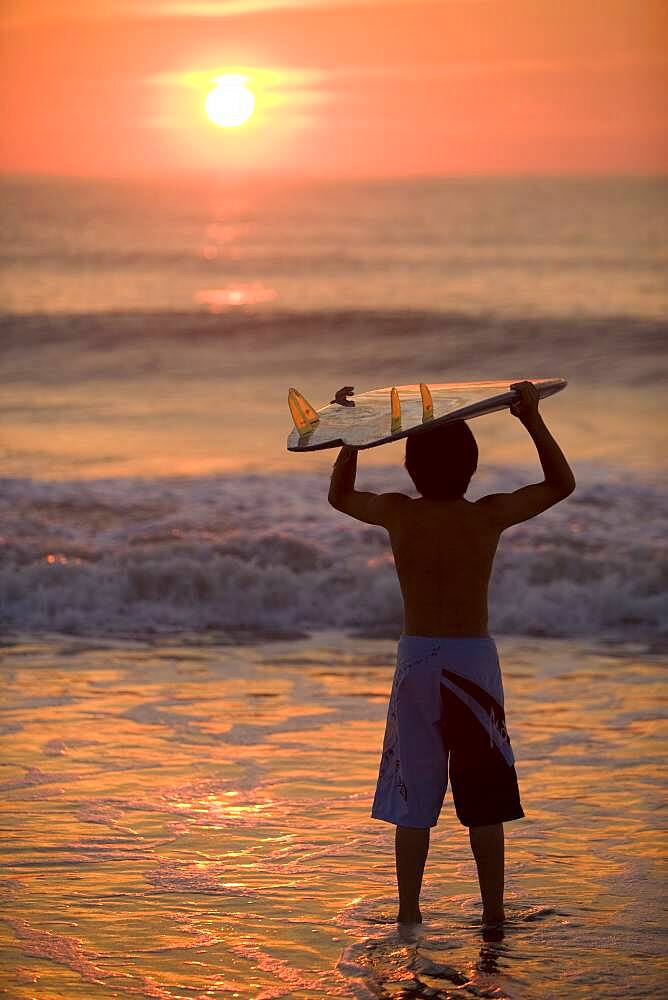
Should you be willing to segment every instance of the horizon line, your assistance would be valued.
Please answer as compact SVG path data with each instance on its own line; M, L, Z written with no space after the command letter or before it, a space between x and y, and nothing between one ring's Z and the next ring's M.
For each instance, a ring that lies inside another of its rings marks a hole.
M258 168L220 172L213 170L183 170L171 172L103 173L55 173L49 172L4 170L0 167L0 182L11 180L94 181L124 181L169 182L190 180L213 181L269 180L303 182L392 182L409 181L487 179L493 180L552 179L668 179L668 170L632 171L625 169L603 171L597 168L586 168L578 170L561 170L557 168L544 170L458 171L421 171L386 174L371 172L363 172L347 174L328 174L324 172L299 173Z

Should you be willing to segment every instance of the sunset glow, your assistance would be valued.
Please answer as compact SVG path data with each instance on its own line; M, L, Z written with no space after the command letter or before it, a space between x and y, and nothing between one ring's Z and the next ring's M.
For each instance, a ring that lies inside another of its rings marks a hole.
M665 0L610 0L605 4L592 0L562 6L554 0L447 0L202 0L198 3L146 0L142 3L17 0L6 20L0 78L5 105L0 171L87 176L259 171L283 175L375 176L621 173L664 173L668 159L665 34L667 23ZM53 81L45 116L43 80Z
M255 98L251 90L247 87L245 78L236 74L226 74L218 79L217 86L208 93L205 103L205 110L210 120L215 124L221 127L237 127L245 123L252 116L255 106Z

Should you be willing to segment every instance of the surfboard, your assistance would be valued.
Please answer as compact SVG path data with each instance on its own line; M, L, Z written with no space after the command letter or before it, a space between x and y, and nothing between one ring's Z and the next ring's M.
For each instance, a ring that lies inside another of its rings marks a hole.
M298 390L291 388L288 394L288 405L295 426L288 438L287 447L289 451L311 451L348 445L360 449L372 448L418 433L422 433L445 422L467 420L507 408L517 399L517 392L510 388L511 383L525 380L519 378L508 381L489 381L446 383L431 385L425 383L378 388L355 394L352 386L342 387L330 403L315 409ZM541 399L550 396L566 388L567 380L559 377L530 379L538 390Z

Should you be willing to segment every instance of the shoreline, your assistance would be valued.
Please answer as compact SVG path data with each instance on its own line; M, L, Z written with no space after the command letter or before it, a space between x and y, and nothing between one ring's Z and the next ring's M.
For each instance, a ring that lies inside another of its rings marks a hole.
M343 639L346 643L380 641L397 644L402 632L389 628L367 629L329 628L302 630L249 628L197 631L172 630L101 632L94 630L4 630L0 636L0 648L13 648L24 644L61 642L80 643L86 648L103 648L121 644L131 644L136 647L151 649L163 644L187 648L224 649L237 646L242 648L276 644L281 645L308 643L321 646ZM509 643L536 642L574 644L595 650L618 651L622 654L668 655L668 639L660 636L647 639L637 636L608 634L590 635L548 635L540 631L521 633L496 631L487 634L496 641Z

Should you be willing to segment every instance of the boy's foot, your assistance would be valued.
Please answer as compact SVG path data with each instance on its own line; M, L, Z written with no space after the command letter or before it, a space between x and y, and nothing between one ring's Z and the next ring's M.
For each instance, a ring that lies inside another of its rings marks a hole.
M422 920L421 911L418 909L414 911L407 911L405 912L400 910L397 916L397 923L406 924L421 924Z
M501 942L504 938L505 935L504 922L492 924L482 924L481 929L481 933L483 941L488 942Z

